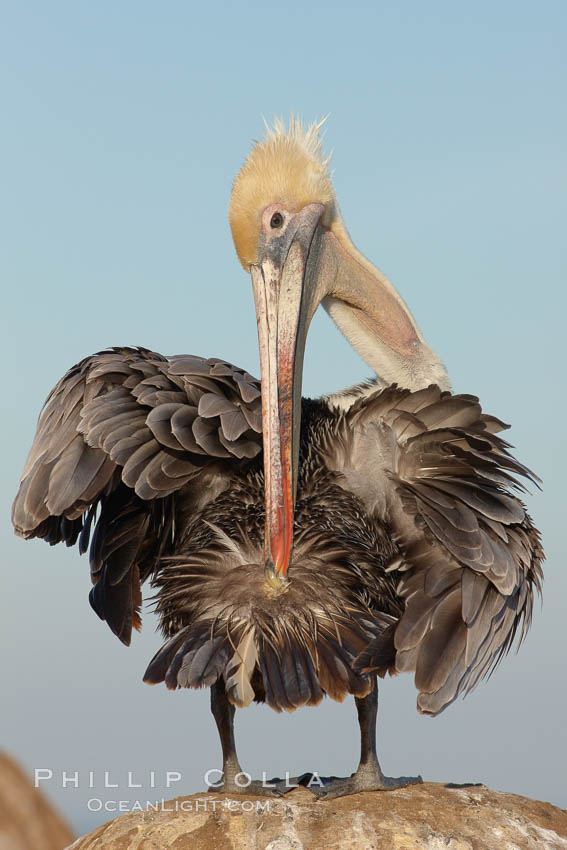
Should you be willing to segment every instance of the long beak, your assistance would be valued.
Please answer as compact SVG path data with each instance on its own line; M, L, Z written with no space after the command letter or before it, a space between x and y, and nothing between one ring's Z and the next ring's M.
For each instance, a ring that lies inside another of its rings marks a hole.
M257 317L262 384L262 404L266 515L264 557L268 578L280 585L285 582L293 546L293 522L298 469L301 410L301 394L303 359L308 326L323 293L318 293L316 287L317 276L316 271L320 221L324 208L318 204L310 204L295 215L287 230L287 236L266 245L258 265L250 266Z
M385 384L397 383L414 391L435 383L442 389L450 389L449 378L437 354L428 346L406 304L387 278L357 251L340 220L332 229L321 225L324 206L311 203L294 215L284 235L269 240L261 246L259 264L250 266L256 307L261 365L266 517L264 557L268 575L281 590L292 554L293 524L299 453L302 370L307 331L314 312L321 302L339 328Z

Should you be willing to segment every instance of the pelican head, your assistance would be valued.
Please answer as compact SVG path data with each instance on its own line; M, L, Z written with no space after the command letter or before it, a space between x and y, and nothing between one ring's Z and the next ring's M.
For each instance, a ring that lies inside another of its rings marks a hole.
M293 117L287 130L280 120L267 130L264 140L255 144L233 184L228 217L240 264L251 274L257 315L262 379L264 458L266 485L266 515L265 560L270 577L284 583L292 552L294 507L298 464L303 356L308 328L316 309L321 303L344 335L385 384L395 383L413 390L436 383L446 390L449 386L448 376L438 357L425 342L407 306L388 279L355 248L343 223L329 172L329 159L324 156L319 135L322 121L307 128Z

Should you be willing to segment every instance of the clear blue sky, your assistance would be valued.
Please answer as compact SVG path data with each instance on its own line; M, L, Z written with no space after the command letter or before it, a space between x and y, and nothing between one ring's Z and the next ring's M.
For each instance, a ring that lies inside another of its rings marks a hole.
M146 687L140 680L148 660L160 644L151 616L130 650L122 647L88 607L88 563L75 552L13 538L8 511L33 433L39 407L54 382L78 359L111 344L141 344L163 352L223 356L257 374L256 334L250 281L236 262L226 217L231 182L266 117L295 111L308 120L330 112L325 142L334 152L335 185L345 220L356 245L388 274L408 302L428 341L444 358L456 390L479 394L486 409L513 423L511 438L521 459L544 477L545 489L528 500L547 548L545 602L526 644L471 696L434 720L417 716L413 683L405 676L382 686L379 743L384 770L394 775L419 771L429 780L474 781L566 805L565 778L565 471L565 64L566 5L562 2L420 2L243 4L98 1L6 4L0 24L1 157L2 405L2 613L3 746L30 768L113 771L123 784L125 772L182 770L185 781L165 795L199 790L205 770L221 761L206 694ZM261 707L237 715L241 763L252 771L318 770L345 774L357 760L357 726L353 704L323 704L282 718ZM306 356L305 393L314 395L347 385L369 374L323 313L314 322ZM113 790L60 788L54 780L49 791L80 831L109 818L86 809L88 797L117 797ZM120 799L155 798L161 790L120 791Z

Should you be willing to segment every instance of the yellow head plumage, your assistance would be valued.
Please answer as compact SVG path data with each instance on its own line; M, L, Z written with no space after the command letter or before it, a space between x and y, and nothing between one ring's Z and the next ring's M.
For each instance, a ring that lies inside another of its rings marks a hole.
M322 224L330 226L339 215L329 171L330 157L324 156L319 135L320 129L325 119L306 128L299 119L292 117L287 131L281 120L275 120L273 129L266 125L265 139L255 143L249 155L234 181L229 208L229 221L238 258L246 271L256 261L262 213L270 204L280 203L290 212L297 212L310 203L320 203L326 206Z

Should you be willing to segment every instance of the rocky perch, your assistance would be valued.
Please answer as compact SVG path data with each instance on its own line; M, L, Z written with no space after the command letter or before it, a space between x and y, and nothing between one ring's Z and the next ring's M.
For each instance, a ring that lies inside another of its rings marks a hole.
M33 786L30 780L12 759L0 752L0 850L63 850L73 839L72 832L41 791Z
M426 783L388 792L362 793L329 801L316 801L310 791L302 787L281 798L270 799L244 795L197 794L168 801L158 810L126 813L71 844L72 850L153 850L158 847L173 850L422 850L567 850L567 812L549 804L514 795L492 791L484 786Z

